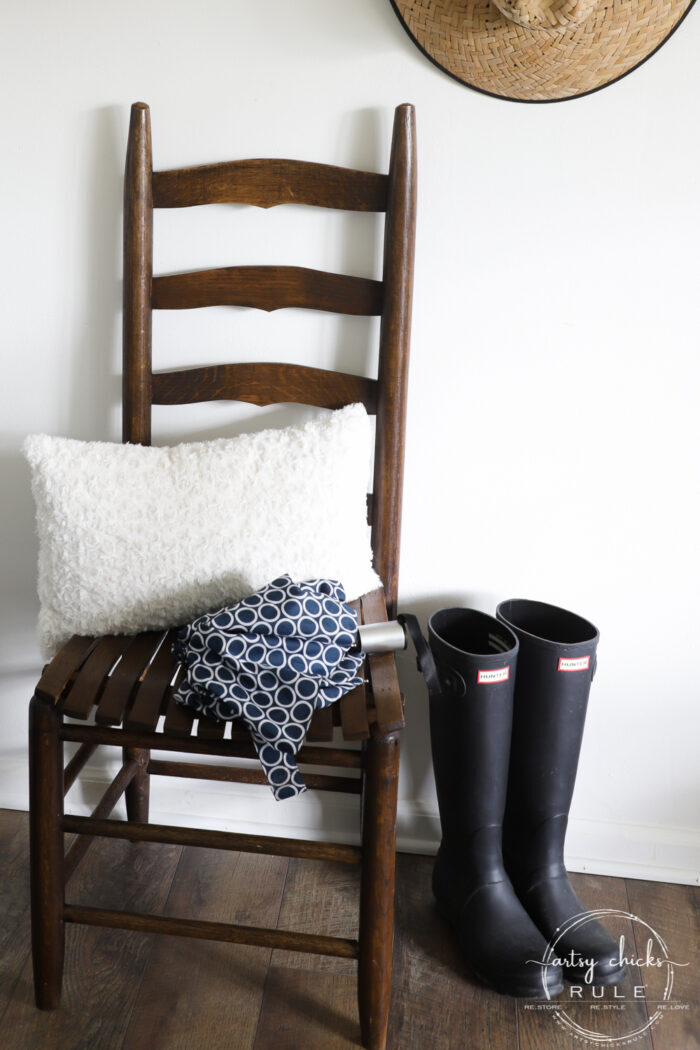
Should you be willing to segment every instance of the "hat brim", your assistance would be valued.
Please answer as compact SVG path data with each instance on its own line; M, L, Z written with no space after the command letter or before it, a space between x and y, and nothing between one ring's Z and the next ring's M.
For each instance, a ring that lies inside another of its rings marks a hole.
M675 31L692 8L696 0L603 0L590 18L578 27L556 31L525 28L505 18L489 0L390 0L409 37L432 62L459 82L483 93L513 101L532 102L557 102L590 94L626 76L654 54Z

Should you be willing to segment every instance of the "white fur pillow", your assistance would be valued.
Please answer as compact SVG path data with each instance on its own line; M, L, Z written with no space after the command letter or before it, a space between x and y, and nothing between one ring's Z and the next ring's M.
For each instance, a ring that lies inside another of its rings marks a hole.
M341 581L350 600L381 585L374 571L366 521L366 499L371 439L369 420L363 406L358 403L301 425L201 443L185 443L172 447L146 447L33 435L26 439L23 450L31 466L39 539L40 643L48 657L73 634L131 633L185 623L202 613L242 598L285 572L296 581L324 577Z

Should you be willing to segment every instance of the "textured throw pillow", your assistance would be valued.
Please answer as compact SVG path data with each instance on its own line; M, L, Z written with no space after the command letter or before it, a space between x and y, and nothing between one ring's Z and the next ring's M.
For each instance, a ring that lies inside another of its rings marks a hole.
M73 634L131 633L183 624L202 613L236 601L285 573L297 581L323 577L342 582L349 600L381 585L374 571L366 521L366 499L371 443L370 423L363 406L358 403L301 425L201 443L185 443L171 447L145 447L33 435L26 439L23 450L31 466L39 539L40 643L48 657Z

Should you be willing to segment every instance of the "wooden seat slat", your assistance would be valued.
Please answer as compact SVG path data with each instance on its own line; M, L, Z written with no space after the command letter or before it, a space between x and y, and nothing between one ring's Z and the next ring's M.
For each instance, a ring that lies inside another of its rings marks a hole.
M45 667L36 689L36 693L41 696L54 701L59 699L68 685L73 675L77 672L89 655L96 644L97 640L93 637L73 635Z
M232 720L231 727L231 733L230 735L232 744L241 743L249 743L251 739L249 730L242 719L237 718Z
M155 731L159 716L163 712L164 700L173 677L177 662L171 651L171 647L177 633L176 629L169 631L156 656L146 671L136 690L133 702L127 714L125 725L127 729L134 730Z
M163 731L166 736L187 737L192 736L192 728L195 716L194 711L180 704L176 703L173 697L173 689L170 687L165 712Z
M117 725L121 723L130 699L163 637L164 631L155 631L140 634L133 638L113 673L108 679L102 692L95 718L98 723L105 725Z
M364 682L339 700L342 731L344 739L353 741L367 739L369 735L369 726L367 714L367 697Z
M317 709L314 713L306 735L306 739L311 742L332 741L333 737L333 705Z
M225 733L226 725L226 721L218 721L212 718L206 718L200 717L198 720L197 733L197 737L201 739L212 740L223 740Z
M87 718L92 708L99 698L110 671L117 660L128 647L131 639L125 636L105 636L99 640L80 669L72 686L61 703L61 708L64 714L78 718Z

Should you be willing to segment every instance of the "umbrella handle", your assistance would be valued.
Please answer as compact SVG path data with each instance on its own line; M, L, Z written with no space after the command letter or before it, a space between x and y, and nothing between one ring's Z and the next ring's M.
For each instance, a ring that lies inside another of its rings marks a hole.
M421 631L417 618L411 614L402 614L397 620L359 626L356 648L366 654L372 653L393 652L407 649L409 635L415 647L417 656L417 666L425 679L430 695L439 695L441 688L435 662L429 646Z
M367 654L392 652L405 649L407 645L407 634L402 624L397 620L360 625L358 629L357 643L354 648Z

